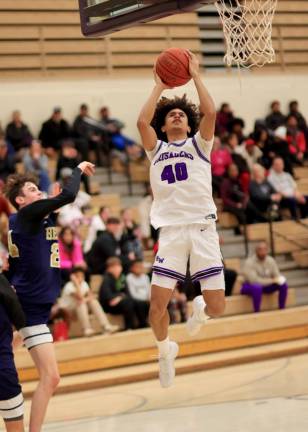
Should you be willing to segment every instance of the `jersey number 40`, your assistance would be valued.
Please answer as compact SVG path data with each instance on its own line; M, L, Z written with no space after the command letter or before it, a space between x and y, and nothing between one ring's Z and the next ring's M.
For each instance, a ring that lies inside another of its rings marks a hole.
M170 184L174 183L177 181L183 181L187 179L188 177L187 167L185 163L181 162L182 163L177 163L173 166L174 165L166 165L163 170L161 174L161 180L163 181L167 181L169 185Z

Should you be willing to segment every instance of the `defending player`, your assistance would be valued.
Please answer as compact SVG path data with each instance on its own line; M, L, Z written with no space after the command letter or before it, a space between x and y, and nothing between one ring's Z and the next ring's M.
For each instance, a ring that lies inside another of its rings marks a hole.
M139 115L138 126L144 147L151 162L150 171L150 179L154 197L151 213L151 223L156 228L160 228L159 247L153 267L153 274L151 292L151 302L149 315L151 326L155 335L159 353L160 379L162 387L169 387L172 383L175 375L174 360L178 353L178 345L168 338L169 317L167 307L177 280L184 280L188 258L190 259L190 271L194 281L200 280L203 296L196 297L193 302L193 314L187 324L187 330L192 335L197 333L205 321L211 317L218 317L223 313L225 304L223 268L216 226L216 209L212 196L210 153L213 143L216 113L214 102L202 82L199 72L199 65L197 57L189 52L190 57L189 70L198 94L202 116L198 129L199 113L197 107L188 101L185 96L171 99L163 98L158 102L162 92L167 88L154 72L156 84L150 96Z
M9 278L16 291L26 317L26 326L20 330L23 341L29 351L39 373L39 384L33 396L30 419L30 432L40 432L49 400L57 386L59 382L59 374L53 344L52 336L46 324L49 317L51 308L60 292L60 280L59 253L55 218L53 212L62 206L74 201L80 185L81 175L92 175L94 171L94 165L88 162L82 162L74 169L71 179L59 194L51 198L42 199L42 193L38 188L33 177L26 175L13 175L8 178L7 183L6 193L11 203L19 210L10 217L8 242L10 258L10 269Z
M4 276L0 273L0 415L4 420L7 432L24 432L23 418L24 410L23 398L14 362L14 358L12 348L13 335L12 324L17 330L25 326L25 317L20 304L16 295L12 288Z

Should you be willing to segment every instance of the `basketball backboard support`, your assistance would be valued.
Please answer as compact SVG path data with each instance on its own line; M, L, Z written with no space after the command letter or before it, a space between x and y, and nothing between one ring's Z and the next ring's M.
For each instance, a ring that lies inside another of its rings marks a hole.
M214 0L205 0L201 1L193 0L159 0L155 1L147 0L140 1L136 0L79 0L81 27L82 32L86 37L95 36L103 36L117 31L178 13L182 13L191 11L210 3L214 3Z

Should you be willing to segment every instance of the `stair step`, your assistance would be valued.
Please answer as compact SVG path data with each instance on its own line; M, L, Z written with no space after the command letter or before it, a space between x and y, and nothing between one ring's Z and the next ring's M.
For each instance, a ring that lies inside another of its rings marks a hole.
M179 375L241 364L254 362L294 355L302 354L308 352L308 339L302 339L286 342L282 342L250 348L237 349L224 352L201 355L185 358L180 358L175 361L177 375ZM154 357L152 363L119 368L109 370L79 374L63 377L55 394L60 394L107 387L158 378L158 368L157 361ZM26 398L31 397L37 385L36 380L23 384L23 393Z

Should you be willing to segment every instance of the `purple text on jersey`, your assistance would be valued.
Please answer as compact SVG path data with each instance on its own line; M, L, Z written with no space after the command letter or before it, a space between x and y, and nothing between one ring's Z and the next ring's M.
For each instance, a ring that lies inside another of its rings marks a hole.
M182 150L183 151L177 152L165 152L160 155L159 158L154 161L154 165L160 162L174 158L185 158L193 160L194 159L193 155Z

